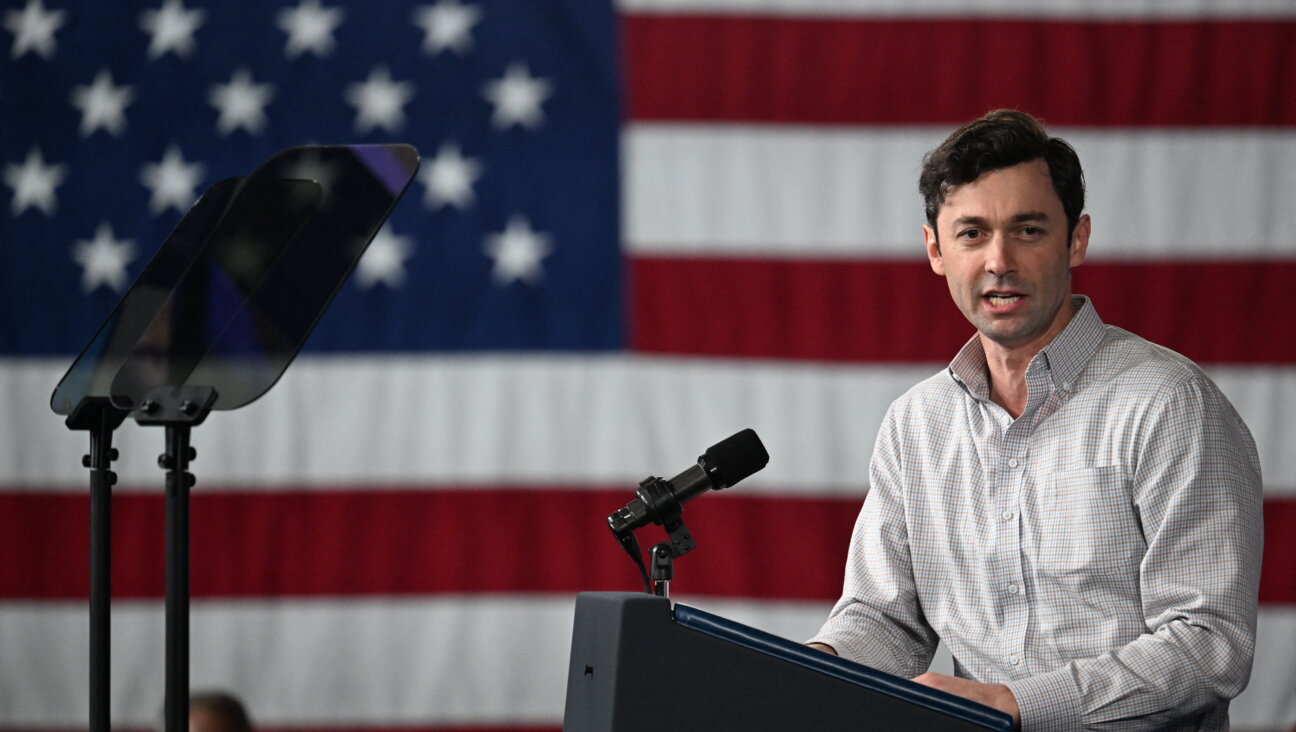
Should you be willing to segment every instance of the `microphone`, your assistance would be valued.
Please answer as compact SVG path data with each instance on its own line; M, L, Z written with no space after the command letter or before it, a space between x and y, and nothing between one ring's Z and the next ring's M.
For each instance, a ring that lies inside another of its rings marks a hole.
M649 477L640 483L635 499L607 517L608 524L617 539L624 539L634 530L650 523L662 524L680 515L682 504L711 489L718 490L734 485L765 467L769 459L768 453L754 430L747 428L707 449L694 465L667 481L657 477Z

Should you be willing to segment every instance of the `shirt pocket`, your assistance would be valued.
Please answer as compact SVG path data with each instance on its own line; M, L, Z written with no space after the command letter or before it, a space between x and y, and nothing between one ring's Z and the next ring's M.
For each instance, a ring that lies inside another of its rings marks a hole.
M1048 573L1061 576L1089 575L1112 575L1137 569L1144 543L1132 500L1130 486L1119 466L1107 466L1055 473L1042 482L1037 520L1040 569Z

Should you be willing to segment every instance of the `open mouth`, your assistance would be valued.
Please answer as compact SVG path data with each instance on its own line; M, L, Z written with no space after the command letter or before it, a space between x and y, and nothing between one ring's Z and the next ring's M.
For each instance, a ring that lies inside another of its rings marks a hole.
M1024 296L1018 293L1002 292L991 292L983 296L992 307L1000 307L1010 305L1022 299Z

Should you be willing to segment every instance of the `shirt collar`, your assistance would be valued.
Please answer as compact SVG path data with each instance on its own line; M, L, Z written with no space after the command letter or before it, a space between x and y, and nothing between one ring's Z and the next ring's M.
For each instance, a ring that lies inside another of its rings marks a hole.
M1073 295L1072 299L1077 311L1065 328L1032 359L1031 367L1048 369L1055 387L1070 391L1075 380L1089 362L1101 343L1104 333L1103 324L1089 298L1083 295ZM953 359L948 368L950 375L973 395L983 399L989 398L989 389L986 358L979 334L974 334Z

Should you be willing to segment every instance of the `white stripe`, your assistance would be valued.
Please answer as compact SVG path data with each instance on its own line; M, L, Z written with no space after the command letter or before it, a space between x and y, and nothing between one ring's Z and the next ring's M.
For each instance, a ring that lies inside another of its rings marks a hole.
M269 395L239 411L215 413L193 432L199 487L410 485L510 483L561 486L634 484L648 474L669 476L687 467L707 447L745 427L754 427L772 456L769 466L743 484L742 492L862 494L874 437L888 403L941 366L862 366L607 355L446 356L300 357ZM0 419L0 486L82 491L89 480L78 460L87 447L87 434L68 432L42 399L64 366L50 360L0 363L0 388L12 398ZM1267 492L1296 493L1296 451L1288 449L1296 418L1296 368L1233 367L1209 370L1250 426L1260 451ZM157 489L164 478L155 461L163 446L163 430L139 427L128 420L114 438L124 458L115 465L125 489Z
M393 726L436 723L550 723L560 719L571 634L573 599L487 597L404 600L194 603L191 614L191 688L228 688L245 700L259 725L355 724ZM0 722L10 725L75 726L87 719L87 619L84 605L0 604L0 646L6 650L0 669ZM117 725L143 726L155 723L163 702L164 617L160 603L118 603L113 607L112 715Z
M1296 15L1296 7L1288 0L907 0L617 0L617 6L623 12L653 14L697 13L805 16L812 17L961 17L1064 18L1093 19L1106 18L1130 20L1143 19L1237 18L1256 17L1290 18Z
M922 158L953 128L824 128L805 126L684 125L632 124L622 138L625 167L624 207L627 245L638 254L857 258L884 257L923 258L921 227L925 221L916 182ZM1274 205L1275 192L1296 190L1296 130L1099 131L1059 128L1051 131L1074 144L1084 164L1093 229L1090 259L1225 257L1290 257L1296 255L1296 206Z
M1256 657L1248 687L1230 704L1231 727L1236 730L1288 730L1296 727L1296 645L1296 606L1273 606L1260 609L1258 617Z
M379 726L481 724L558 724L562 717L575 598L550 596L299 601L289 602L200 602L193 605L191 620L191 689L223 687L243 697L260 726ZM87 720L86 610L80 603L32 604L0 603L0 643L6 661L0 665L0 726L75 728ZM157 724L163 693L163 613L159 603L118 603L113 612L112 718L115 726L144 727ZM1296 607L1267 607L1260 611L1259 640L1251 687L1232 706L1235 729L1278 729L1296 720L1290 681L1296 674ZM684 597L675 599L800 642L813 634L826 616L830 603L738 602Z

